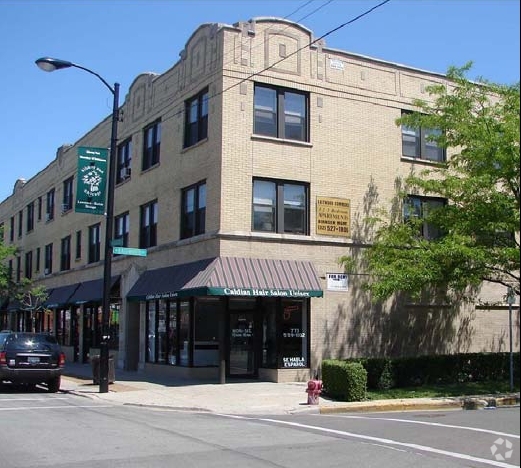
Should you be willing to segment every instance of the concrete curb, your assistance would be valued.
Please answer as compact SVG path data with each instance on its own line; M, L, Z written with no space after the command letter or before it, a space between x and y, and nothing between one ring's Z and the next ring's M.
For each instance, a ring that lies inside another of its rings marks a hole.
M382 400L370 402L360 402L346 403L345 405L321 406L320 411L321 414L364 412L379 412L400 411L423 410L458 410L462 409L462 402L458 399L453 399L435 400L423 399L419 400L415 399L402 399L398 400Z
M462 397L446 399L411 399L389 400L381 400L369 402L356 402L334 405L326 405L320 406L319 410L320 414L346 413L361 412L377 412L423 410L467 410L494 409L499 407L514 406L520 406L520 395L505 395L507 396L495 397L482 396L472 397Z

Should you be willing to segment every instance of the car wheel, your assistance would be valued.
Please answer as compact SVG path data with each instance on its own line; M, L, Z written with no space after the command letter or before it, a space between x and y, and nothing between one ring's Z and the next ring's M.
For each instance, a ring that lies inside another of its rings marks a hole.
M59 391L61 383L61 378L62 377L58 376L47 382L48 390L51 393L55 393Z

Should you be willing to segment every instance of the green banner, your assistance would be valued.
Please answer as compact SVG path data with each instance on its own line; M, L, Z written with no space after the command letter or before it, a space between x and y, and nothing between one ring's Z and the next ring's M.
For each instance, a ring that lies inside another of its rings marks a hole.
M108 149L104 148L78 147L78 160L77 183L75 210L77 212L103 215L105 212L106 188L108 172Z

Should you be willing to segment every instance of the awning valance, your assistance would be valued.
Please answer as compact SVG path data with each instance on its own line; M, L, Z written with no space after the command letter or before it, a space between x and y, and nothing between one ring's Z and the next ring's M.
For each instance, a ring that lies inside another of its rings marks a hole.
M80 285L80 283L75 283L70 285L62 286L52 289L47 299L44 303L44 306L48 308L55 308L71 304L70 298L78 288Z
M129 292L127 298L134 301L166 298L215 295L230 296L283 297L293 298L322 297L323 293L318 276L313 264L308 261L245 258L237 257L219 257L210 259L148 271L144 273Z
M92 302L101 302L103 298L103 279L99 279L83 282L82 282L76 290L69 299L69 303L77 305ZM110 286L111 290L118 282L121 276L116 276L111 278L111 282Z

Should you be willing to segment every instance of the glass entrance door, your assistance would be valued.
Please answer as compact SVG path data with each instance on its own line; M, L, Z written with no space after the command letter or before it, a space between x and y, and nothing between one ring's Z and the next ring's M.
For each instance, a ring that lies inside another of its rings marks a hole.
M229 376L252 376L256 375L255 363L254 332L254 314L251 312L230 312L230 328L229 367Z

